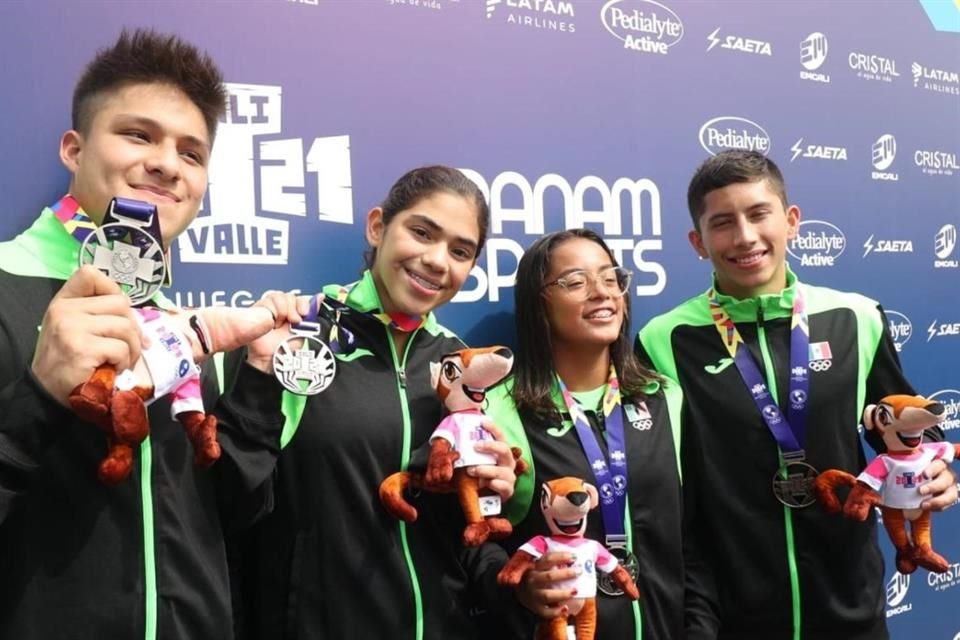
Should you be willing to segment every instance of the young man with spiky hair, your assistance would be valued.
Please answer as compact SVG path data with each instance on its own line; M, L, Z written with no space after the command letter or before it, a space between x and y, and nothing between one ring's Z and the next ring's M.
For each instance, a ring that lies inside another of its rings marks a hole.
M223 457L209 470L193 466L190 441L170 415L170 400L161 399L149 406L150 435L134 453L132 477L116 486L106 486L97 479L97 465L107 451L103 431L77 418L67 407L67 395L104 362L125 370L140 357L141 337L130 303L117 284L92 267L77 268L82 238L102 223L108 204L116 195L157 205L160 242L165 252L197 214L207 183L207 172L216 125L226 106L221 73L208 56L177 37L140 30L123 34L88 65L74 91L72 128L60 140L60 158L71 174L68 193L43 211L30 229L0 246L0 476L0 638L232 638L229 589L222 530L267 508L268 501L254 491L271 472L283 419L277 410L281 390L267 363L281 331L273 331L250 345L248 363L241 365L232 391L216 406ZM203 377L204 406L214 407L219 390L213 371ZM159 293L150 301L159 307L169 303Z
M820 471L839 468L856 475L866 466L866 455L857 428L865 405L892 393L914 393L902 372L884 314L878 303L865 297L800 283L786 262L787 242L797 234L801 209L788 204L783 177L774 162L756 152L731 149L704 161L689 184L688 203L694 226L688 239L699 256L711 260L715 273L709 290L647 323L635 343L640 354L683 389L682 456L685 514L692 535L684 542L697 553L688 559L705 564L708 580L688 578L687 637L692 640L879 640L889 638L885 624L883 566L874 518L862 523L831 515L815 504L811 480ZM931 480L919 490L927 497L923 509L942 510L958 497L952 472L939 460L925 470ZM873 450L883 451L883 441L872 430L865 434ZM937 429L925 433L929 439L944 438Z

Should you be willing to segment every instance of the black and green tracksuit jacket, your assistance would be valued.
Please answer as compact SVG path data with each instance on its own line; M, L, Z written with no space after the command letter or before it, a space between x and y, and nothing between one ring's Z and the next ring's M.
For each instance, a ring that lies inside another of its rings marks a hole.
M714 608L690 611L690 638L721 638L725 640L873 640L885 638L883 562L877 543L877 524L872 518L864 524L826 513L817 505L795 510L781 505L772 494L772 479L778 467L778 448L712 321L705 293L650 321L638 334L637 349L663 374L678 381L685 394L682 415L684 484L687 513L694 523L694 539L713 581L689 583L691 592L713 594ZM808 462L819 471L839 468L855 475L867 464L858 427L864 405L891 393L914 393L902 372L884 315L877 303L862 296L800 284L791 272L783 293L742 300L718 296L737 327L778 403L783 407L790 376L790 316L797 288L803 285L809 317L810 342L823 356L828 345L830 356L810 363L810 397L805 446ZM872 448L882 448L882 440L867 432Z
M390 638L394 640L451 640L481 637L475 616L491 604L477 594L501 595L494 575L506 555L496 544L467 550L460 544L464 521L454 495L420 494L414 502L420 518L410 525L397 521L382 508L377 494L380 482L394 472L407 468L415 451L425 443L442 417L442 405L430 383L429 363L465 345L437 323L432 313L408 341L404 353L397 355L389 329L367 313L381 308L374 283L368 271L351 291L345 303L354 311L341 314L340 325L354 335L355 343L337 355L337 374L329 389L307 399L285 394L284 409L287 419L275 480L276 509L238 543L235 566L240 588L241 637L266 640L297 639ZM325 287L326 296L336 297L339 286Z
M664 389L652 384L648 394L625 402L641 409L626 414L640 419L624 422L628 468L628 505L623 517L629 545L639 560L638 585L642 600L635 604L625 597L609 597L598 592L597 640L680 640L683 636L683 556L681 546L681 483L678 451L680 392L675 384ZM561 410L558 421L539 415L520 415L510 395L510 379L488 393L486 412L505 433L509 442L519 445L532 468L518 478L515 495L506 505L506 513L515 525L514 534L503 543L511 554L534 535L550 535L539 506L539 488L542 483L562 476L577 476L595 485L593 474L557 387L554 404ZM596 508L589 516L586 537L603 542L605 533L600 510ZM531 638L533 618L517 616L515 636L518 640ZM600 446L606 452L602 412L588 412Z
M97 479L97 469L107 450L104 434L53 400L33 377L30 368L42 319L48 304L77 266L78 245L49 210L45 210L31 228L11 242L0 243L0 548L0 637L22 640L47 640L65 638L181 639L186 638L231 639L231 600L222 528L242 525L270 507L267 497L254 491L272 471L283 421L277 405L282 387L271 377L243 364L232 391L217 404L219 389L214 366L204 370L203 397L206 408L218 415L222 458L208 470L194 467L192 448L181 426L171 418L169 399L159 399L148 407L151 433L135 454L132 476L116 487L105 486Z

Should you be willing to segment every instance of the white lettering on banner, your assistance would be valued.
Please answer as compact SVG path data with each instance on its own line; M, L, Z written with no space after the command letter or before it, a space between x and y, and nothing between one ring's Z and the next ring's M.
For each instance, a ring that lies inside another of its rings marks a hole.
M945 414L945 419L940 428L945 431L960 429L960 390L954 389L941 389L928 396L928 399L938 402L944 406Z
M287 264L289 251L289 221L259 215L265 213L306 218L308 194L316 198L316 218L321 221L345 224L353 224L352 186L349 135L315 138L305 155L301 138L257 141L257 136L281 134L282 130L282 88L278 86L227 83L228 97L227 113L219 125L217 139L209 166L209 214L198 216L178 243L181 261L186 263ZM315 177L307 183L307 173Z
M885 82L891 82L900 75L897 71L895 61L878 55L874 55L851 52L848 56L848 64L851 69L857 72L858 77L868 80L877 80Z
M960 265L960 261L951 257L957 245L957 227L953 224L946 224L941 227L934 236L934 251L935 255L934 268L956 268Z
M882 239L874 240L874 234L871 234L863 244L865 250L862 257L866 257L869 253L913 253L913 246L911 240L894 240Z
M928 572L928 586L935 591L942 591L960 584L960 563L951 563L946 572L940 573Z
M913 62L911 66L911 70L914 80L914 87L922 88L934 92L956 95L960 95L960 73L929 67Z
M847 160L847 149L844 147L837 147L822 145L809 144L805 147L801 146L804 138L800 138L791 146L792 156L790 162L793 162L798 157L827 160Z
M935 337L954 336L960 336L960 322L948 323L940 323L935 319L928 329L928 342Z
M833 267L837 258L842 254L846 246L846 238L842 231L836 226L828 222L817 220L809 220L800 222L796 237L789 241L787 248L788 254L800 261L801 266Z
M666 55L670 48L682 39L684 32L683 24L678 15L666 6L653 0L610 0L603 5L600 14L602 23L609 33L623 42L623 48L642 52Z
M557 174L546 174L537 179L532 187L525 176L515 171L506 171L496 175L491 183L475 170L461 169L479 188L489 203L491 212L491 232L498 235L504 233L504 222L520 222L525 236L541 237L545 232L547 215L545 200L550 189L562 198L563 228L580 228L588 224L597 224L619 263L648 276L635 278L638 283L632 293L639 296L655 295L665 288L668 275L661 264L650 260L644 252L658 252L663 251L660 194L658 187L652 180L619 178L610 186L598 176L583 176L572 188L565 178ZM525 248L515 239L494 237L487 242L485 250L486 271L478 264L470 273L478 283L474 289L463 288L453 302L474 302L486 297L492 302L499 302L502 289L514 287L517 266ZM509 189L519 196L519 207L504 207L504 192ZM599 209L589 209L585 202L591 194L599 197ZM629 207L629 230L624 230L622 205L625 201Z
M736 116L720 116L712 119L704 123L700 129L698 134L701 145L711 156L725 149L745 149L759 152L765 155L770 151L771 140L765 129L751 120Z
M911 338L913 329L911 320L905 314L892 310L887 309L886 313L890 333L895 345L896 351L901 352L904 346Z
M179 306L191 308L213 306L246 307L250 306L262 297L262 293L257 295L247 289L228 292L224 290L204 291L176 291L173 295L174 302ZM297 295L301 294L300 289L293 289L292 293Z
M886 617L889 618L912 610L912 603L902 603L908 592L910 584L910 576L895 572L886 585L886 601L889 608L886 612Z
M922 173L929 175L943 175L952 176L955 170L960 169L958 162L957 154L942 151L916 150L914 154L914 162L916 166L921 168Z
M710 52L716 45L722 42L720 46L723 49L739 51L746 53L771 56L772 54L772 48L770 43L765 41L737 36L727 35L722 41L718 35L720 29L719 27L706 37L710 44L705 51Z

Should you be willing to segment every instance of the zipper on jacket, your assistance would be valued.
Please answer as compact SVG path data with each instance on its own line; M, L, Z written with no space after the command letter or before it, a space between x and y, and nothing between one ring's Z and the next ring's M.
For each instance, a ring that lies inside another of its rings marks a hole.
M792 610L793 640L801 640L801 609L799 579L796 556L792 514L792 508L783 505L788 566L790 579ZM758 300L757 327L757 336L762 356L767 384L773 398L778 399L779 395L776 382L776 375L766 338L762 302ZM779 461L782 465L783 460L778 450Z
M409 408L406 393L406 375L405 370L406 360L419 328L412 333L407 340L402 358L398 360L396 345L389 327L384 327L387 334L393 366L397 374L397 390L401 408L403 424L403 440L401 450L400 470L406 470L409 464L409 454L412 437L412 428ZM405 522L399 520L397 524L404 557L406 563L414 598L415 618L415 635L414 640L423 640L424 634L423 609L422 594L420 589L419 580L407 537L407 526Z

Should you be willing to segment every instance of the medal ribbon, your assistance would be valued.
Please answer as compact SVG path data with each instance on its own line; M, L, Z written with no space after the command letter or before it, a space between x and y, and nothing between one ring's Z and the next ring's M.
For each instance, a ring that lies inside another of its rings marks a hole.
M599 494L602 519L604 524L607 546L626 547L626 534L624 524L624 515L626 506L627 468L623 412L618 379L612 363L602 404L607 434L609 460L605 457L585 412L558 376L557 381L569 414L573 422L580 442L590 464Z
M712 319L725 347L731 356L764 421L785 458L803 459L809 391L809 325L802 290L798 283L791 314L790 381L786 419L769 391L765 380L734 323L719 302L715 291L712 287L707 293Z

